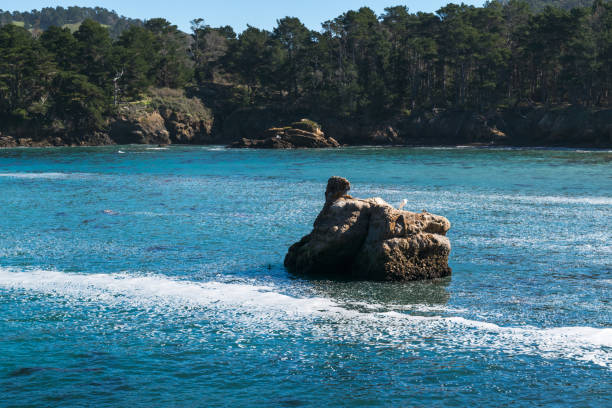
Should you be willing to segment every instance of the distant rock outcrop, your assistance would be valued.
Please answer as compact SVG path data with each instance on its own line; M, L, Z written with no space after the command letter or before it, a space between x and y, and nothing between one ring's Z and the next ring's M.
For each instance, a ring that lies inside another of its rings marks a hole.
M170 144L170 136L163 118L158 111L148 112L144 111L136 113L134 111L126 111L121 113L111 125L110 130L110 136L118 144Z
M111 123L109 132L110 138L118 144L204 144L212 142L211 133L213 120L211 112L197 98L188 98L183 91L164 88L150 89L147 96L149 100L123 105Z
M243 138L231 144L230 147L235 148L263 148L280 149L303 148L328 148L339 147L340 145L336 140L330 137L326 137L318 124L307 119L303 119L289 126L280 128L271 128L265 131L263 139L251 139Z
M102 132L85 132L77 134L71 133L66 134L50 129L34 129L27 127L14 129L16 132L14 136L4 135L0 134L0 148L27 147L42 147L65 146L97 146L114 144L107 134Z
M15 147L18 145L16 141L13 137L9 136L5 136L0 133L0 148L4 148Z
M408 281L443 277L451 274L448 259L451 248L450 241L445 235L450 228L450 222L444 217L426 213L414 213L396 209L379 198L359 199L349 196L350 184L345 178L333 177L328 182L325 205L316 220L312 232L290 248L285 259L285 265L292 273L381 281Z

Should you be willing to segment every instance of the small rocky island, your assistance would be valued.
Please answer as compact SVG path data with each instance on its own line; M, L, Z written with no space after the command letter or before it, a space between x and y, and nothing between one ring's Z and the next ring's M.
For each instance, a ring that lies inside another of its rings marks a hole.
M274 149L313 148L332 148L341 146L335 139L326 136L317 123L307 119L303 119L290 125L290 126L278 128L271 128L265 131L262 139L251 139L243 138L231 144L229 147L234 148L251 148Z
M287 269L292 273L299 274L336 277L343 279L358 279L378 281L409 281L444 277L451 274L451 268L447 265L451 248L450 241L445 235L450 228L450 222L444 217L427 213L415 213L395 208L379 198L360 199L349 196L350 184L348 180L338 177L333 177L328 180L325 205L315 221L313 231L289 249L284 262Z

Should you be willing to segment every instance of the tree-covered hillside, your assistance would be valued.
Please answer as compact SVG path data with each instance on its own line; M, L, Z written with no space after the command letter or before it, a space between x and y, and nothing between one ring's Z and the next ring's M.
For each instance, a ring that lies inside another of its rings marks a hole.
M542 11L545 7L549 6L563 9L570 10L574 8L587 7L591 7L595 0L524 0L534 11ZM499 0L499 2L503 4L507 4L510 0Z
M109 28L110 33L113 38L118 37L124 30L133 25L142 26L143 22L137 19L131 19L126 17L120 16L115 12L99 7L94 8L73 6L66 8L60 7L22 12L16 11L12 12L0 10L0 25L5 25L11 23L21 26L33 32L43 31L53 26L69 28L72 31L76 31L82 22L87 19L95 21Z
M284 112L301 112L320 118L338 118L346 122L376 123L421 112L455 110L486 112L523 106L553 108L571 105L592 109L612 107L612 3L596 0L594 6L570 10L547 8L535 14L525 2L512 0L505 5L494 2L481 7L450 4L433 13L410 13L406 6L389 7L381 16L366 7L350 11L323 23L320 30L310 30L296 17L281 18L272 32L251 26L238 35L229 27L210 27L201 19L193 19L191 34L182 33L176 26L161 18L148 20L143 26L131 25L114 41L107 27L91 19L85 20L73 34L69 29L52 26L38 36L24 28L11 23L0 28L0 124L4 129L22 125L65 132L103 131L121 106L147 102L147 92L151 87L185 89L219 106L223 115L237 109L271 107ZM224 92L207 93L211 89Z

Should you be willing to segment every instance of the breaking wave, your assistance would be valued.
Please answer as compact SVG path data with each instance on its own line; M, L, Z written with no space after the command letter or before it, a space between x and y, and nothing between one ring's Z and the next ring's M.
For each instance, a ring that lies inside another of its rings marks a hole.
M32 173L26 172L19 172L17 173L0 173L0 177L8 178L29 179L63 179L80 178L84 178L92 175L89 173L71 173L49 172Z
M251 334L271 335L281 330L297 335L309 334L309 338L319 341L338 340L372 346L391 345L398 347L455 351L460 350L489 350L500 351L509 355L533 355L551 359L570 359L592 363L612 370L612 328L573 327L540 328L529 326L505 327L456 315L465 311L442 306L420 305L405 307L394 305L371 305L344 303L327 297L298 297L284 294L276 285L245 280L237 282L199 282L175 279L161 275L107 274L80 274L40 270L18 271L0 267L0 290L17 293L31 291L51 297L63 297L80 302L109 305L116 309L142 307L147 309L162 308L166 315L183 308L200 309L226 323L246 327ZM438 316L417 315L421 311L435 312Z

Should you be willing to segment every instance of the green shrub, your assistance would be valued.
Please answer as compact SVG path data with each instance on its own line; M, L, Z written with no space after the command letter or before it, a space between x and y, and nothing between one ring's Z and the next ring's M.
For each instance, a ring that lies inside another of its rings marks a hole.
M311 120L307 119L301 119L300 121L292 123L291 127L297 129L306 131L311 132L316 132L321 129L321 126L315 122Z
M197 98L188 98L182 90L167 88L150 88L147 93L147 98L143 101L147 107L157 110L168 109L175 112L185 114L197 120L212 120L212 112L208 108L204 106L201 100Z

